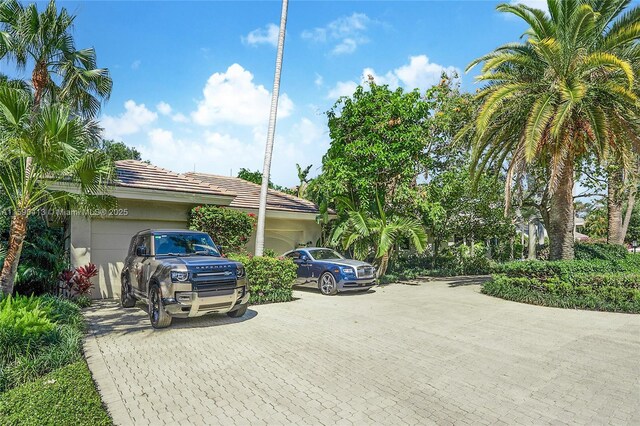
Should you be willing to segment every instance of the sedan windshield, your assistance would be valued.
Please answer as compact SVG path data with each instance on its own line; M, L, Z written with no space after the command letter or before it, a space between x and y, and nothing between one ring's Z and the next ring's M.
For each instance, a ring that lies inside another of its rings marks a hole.
M340 259L344 259L344 257L335 251L330 249L316 249L312 250L308 250L309 254L316 260L323 260Z
M200 233L184 233L168 233L164 234L160 233L154 235L155 251L155 255L171 255L175 256L196 255L221 256L209 235Z

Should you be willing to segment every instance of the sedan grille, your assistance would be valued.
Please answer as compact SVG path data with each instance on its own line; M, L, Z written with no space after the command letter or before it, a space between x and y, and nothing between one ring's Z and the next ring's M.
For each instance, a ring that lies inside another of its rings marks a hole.
M375 273L375 268L371 266L361 266L357 268L357 277L360 278L370 278L374 277Z

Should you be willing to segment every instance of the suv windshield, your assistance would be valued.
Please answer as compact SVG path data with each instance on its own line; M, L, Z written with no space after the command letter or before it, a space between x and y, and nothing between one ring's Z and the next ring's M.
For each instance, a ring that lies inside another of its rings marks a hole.
M200 233L162 233L154 234L155 255L198 255L221 256L209 235Z
M318 249L314 250L308 250L309 254L316 260L342 259L344 259L344 257L338 253L333 250L327 249Z

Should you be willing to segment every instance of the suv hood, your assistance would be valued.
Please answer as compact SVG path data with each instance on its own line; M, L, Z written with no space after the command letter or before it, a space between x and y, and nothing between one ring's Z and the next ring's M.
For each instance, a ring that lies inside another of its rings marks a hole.
M197 256L172 257L170 256L164 257L164 256L157 258L165 264L174 266L183 265L187 266L189 269L206 266L219 267L232 265L236 266L237 262L225 258L213 256Z

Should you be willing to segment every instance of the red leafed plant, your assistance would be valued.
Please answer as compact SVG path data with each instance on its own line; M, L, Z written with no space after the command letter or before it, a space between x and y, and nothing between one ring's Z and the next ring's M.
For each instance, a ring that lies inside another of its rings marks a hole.
M98 269L95 264L90 263L86 265L78 267L73 270L66 270L62 272L60 278L71 295L85 295L89 293L93 287L91 280L94 277L98 275Z

